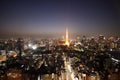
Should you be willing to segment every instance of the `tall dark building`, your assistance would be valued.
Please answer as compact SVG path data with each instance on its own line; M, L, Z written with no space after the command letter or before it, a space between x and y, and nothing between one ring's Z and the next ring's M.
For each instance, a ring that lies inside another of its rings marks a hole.
M21 58L21 56L24 44L23 38L18 38L17 43L17 49L19 52L19 58Z

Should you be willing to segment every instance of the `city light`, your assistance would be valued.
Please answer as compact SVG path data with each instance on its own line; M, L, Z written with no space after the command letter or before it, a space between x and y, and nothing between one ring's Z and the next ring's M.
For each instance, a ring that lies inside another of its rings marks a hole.
M28 47L31 47L33 45L30 43L29 42Z
M116 58L111 58L113 61L120 62L120 60L114 59Z
M70 43L69 42L68 30L66 27L66 36L65 45L69 46Z
M33 45L32 48L33 50L37 49L37 45Z
M116 0L98 0L100 1L94 0L95 1L87 0L31 0L0 0L0 40L0 80L120 80L120 22L120 1Z

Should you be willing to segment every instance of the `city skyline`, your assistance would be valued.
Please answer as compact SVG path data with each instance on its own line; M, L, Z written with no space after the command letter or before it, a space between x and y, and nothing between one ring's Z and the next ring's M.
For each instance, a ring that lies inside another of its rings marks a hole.
M0 32L1 36L8 35L36 35L47 34L45 35L52 34L64 34L66 26L67 28L68 26L70 34L89 34L94 35L103 34L107 35L120 36L120 31L119 33L120 25L120 2L116 0L97 0L99 1L94 0L90 1L91 0L16 0L10 0L12 1L6 0L1 0L0 3L0 7L1 11L0 16L1 16L0 21Z

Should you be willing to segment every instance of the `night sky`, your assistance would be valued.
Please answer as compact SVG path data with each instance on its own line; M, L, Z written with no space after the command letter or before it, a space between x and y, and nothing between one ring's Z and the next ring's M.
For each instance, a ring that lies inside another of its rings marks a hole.
M71 33L78 34L104 34L116 36L120 36L120 1L118 0L0 0L0 34L4 35L5 34L37 34L35 35L42 34L51 34L62 33L64 32L66 27L68 27L68 28Z

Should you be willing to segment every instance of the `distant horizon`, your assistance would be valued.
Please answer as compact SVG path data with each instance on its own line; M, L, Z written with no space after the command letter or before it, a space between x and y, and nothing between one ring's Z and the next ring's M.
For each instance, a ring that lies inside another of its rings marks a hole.
M26 34L20 34L22 33L14 34L0 34L0 39L4 39L17 38L62 38L63 35L65 38L65 32L61 33L48 33L34 34L28 34L30 33ZM91 34L79 33L69 33L69 36L72 40L72 38L76 38L77 36L84 37L82 36L91 37L99 37L97 36L102 35L106 37L120 37L120 35L116 35L115 33L115 35L109 34L110 35L106 34L104 34L100 33L102 34L96 33L98 34L89 33Z

